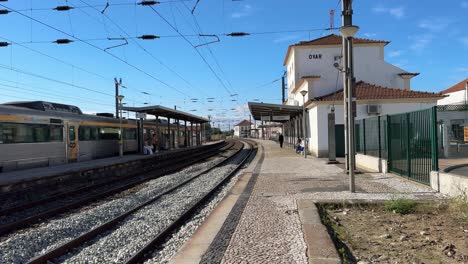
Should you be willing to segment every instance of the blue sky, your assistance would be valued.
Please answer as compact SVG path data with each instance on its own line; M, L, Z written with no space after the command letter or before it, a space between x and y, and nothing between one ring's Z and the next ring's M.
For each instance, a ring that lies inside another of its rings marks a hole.
M160 104L171 107L177 105L179 109L203 116L212 115L216 121L228 120L232 124L249 115L245 102L257 99L264 102L280 103L281 94L279 78L284 70L282 64L288 45L330 34L325 28L329 27L329 9L337 9L334 26L340 26L340 6L337 1L299 0L288 1L256 0L229 1L225 0L200 0L193 17L190 12L196 1L182 1L164 2L153 7L157 13L148 7L134 5L135 1L109 1L110 5L103 14L99 13L104 7L106 0L25 0L0 3L63 31L55 30L15 13L0 16L0 40L17 43L0 49L0 102L23 100L46 100L77 105L87 112L113 112L113 77L121 77L126 87L122 92L128 105L141 106L145 103ZM386 48L386 60L408 71L422 73L411 81L414 90L440 91L468 77L468 0L428 1L408 1L392 0L382 1L356 0L354 4L354 23L360 27L358 37L392 41ZM193 46L217 40L217 37L179 37L177 31L184 35L204 34L218 36L221 41L194 48ZM73 39L72 35L83 40L66 45L55 44L50 41L63 38ZM234 38L222 34L238 31L256 33L250 36ZM80 7L67 12L50 10L59 4ZM129 39L144 34L163 36L156 40ZM107 48L125 43L124 36L129 44L102 51ZM211 103L207 98L215 98Z

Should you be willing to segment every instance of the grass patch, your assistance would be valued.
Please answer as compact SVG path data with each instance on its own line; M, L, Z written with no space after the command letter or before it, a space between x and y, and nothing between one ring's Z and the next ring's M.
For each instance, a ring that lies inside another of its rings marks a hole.
M452 198L449 202L449 206L448 206L452 212L459 216L460 216L460 214L463 219L468 221L468 195L464 192L462 192L462 194L456 197Z
M390 211L401 214L408 214L414 212L415 207L417 203L409 199L401 197L393 197L392 199L386 202L385 203L385 210Z

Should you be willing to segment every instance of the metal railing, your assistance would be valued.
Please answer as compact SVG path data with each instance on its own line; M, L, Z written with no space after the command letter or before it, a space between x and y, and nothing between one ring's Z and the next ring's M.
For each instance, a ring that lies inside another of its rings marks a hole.
M374 117L369 118L356 121L356 144L357 152L363 154L386 159L389 171L408 178L412 180L426 184L430 184L430 172L438 170L437 128L437 107L433 107L428 109L398 114Z

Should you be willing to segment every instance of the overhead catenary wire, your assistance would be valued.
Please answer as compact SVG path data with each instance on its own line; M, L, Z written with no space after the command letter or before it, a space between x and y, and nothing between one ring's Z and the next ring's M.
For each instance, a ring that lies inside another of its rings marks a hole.
M183 39L193 47L196 52L202 59L213 74L223 87L229 94L233 94L232 93L226 86L222 81L218 75L211 66L206 59L200 52L185 36L181 35L179 31L163 16L155 9L151 6L149 6L153 11L155 13L164 21L175 31L179 34L180 34Z
M169 88L182 94L182 95L186 95L185 93L181 91L177 88L160 79L149 73L134 65L115 55L89 42L85 41L62 30L50 25L35 18L25 14L17 11L2 4L0 4L3 7L9 9L9 10L29 19L54 30L75 39L83 42L89 46L104 52L114 58L145 75L158 82Z
M116 22L106 14L101 14L121 31L125 34L127 39L129 39L148 55L153 59L160 64L165 68L175 75L190 87L193 89L199 90L194 87L189 81L180 74L166 64L152 53L142 46L138 41L134 41L135 38L142 39L149 39L160 38L159 36L151 35L142 35L137 37L133 37L128 34L126 30L125 30ZM84 4L89 6L89 4L83 0L78 0ZM100 11L95 8L94 9L99 12ZM204 93L202 90L200 92ZM155 38L150 38L153 37Z

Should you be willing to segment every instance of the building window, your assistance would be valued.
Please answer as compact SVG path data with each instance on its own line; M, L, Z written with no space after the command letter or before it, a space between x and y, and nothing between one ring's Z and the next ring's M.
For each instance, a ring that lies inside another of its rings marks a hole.
M451 120L451 140L463 141L464 139L464 129L463 125L464 121L463 119L457 119L455 120Z

